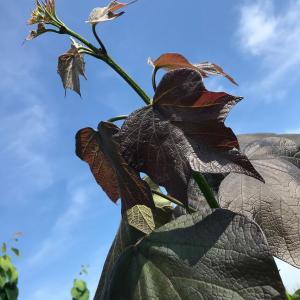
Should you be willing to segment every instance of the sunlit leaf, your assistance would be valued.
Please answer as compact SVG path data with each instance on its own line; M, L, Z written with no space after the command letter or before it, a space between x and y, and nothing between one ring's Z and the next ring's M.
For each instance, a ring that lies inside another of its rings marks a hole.
M85 68L85 64L84 62L83 55L79 53L77 47L72 44L71 49L64 54L59 56L58 63L58 68L57 70L62 80L63 85L65 90L68 89L74 90L76 92L81 96L80 89L80 84L79 75L83 76L86 79L84 72Z
M145 107L134 112L126 119L119 134L122 154L128 163L138 171L146 173L159 185L165 187L168 193L187 205L187 188L193 171L200 172L204 174L227 174L231 172L242 173L263 180L244 154L240 154L238 141L232 130L223 124L232 107L242 99L222 92L209 92L204 88L201 75L196 71L189 69L177 69L167 73L160 82L153 99L153 105Z
M124 11L118 12L120 13L114 13L118 10L137 1L138 0L135 0L128 3L124 3L117 1L111 1L106 7L102 7L94 8L90 14L87 23L94 24L98 24L98 23L112 20L120 16L125 13Z

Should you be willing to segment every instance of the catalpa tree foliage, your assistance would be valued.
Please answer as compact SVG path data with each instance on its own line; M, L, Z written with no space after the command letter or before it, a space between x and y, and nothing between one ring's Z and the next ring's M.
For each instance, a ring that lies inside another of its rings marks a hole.
M97 24L119 18L125 12L120 10L135 2L123 3L112 0L107 6L93 9L86 22L90 25L98 46L93 44L71 29L57 16L54 0L37 1L28 24L37 24L37 28L28 35L27 41L49 32L71 36L71 49L58 57L58 71L65 90L70 89L80 94L80 76L86 78L84 56L89 55L107 64L123 78L137 93L146 105L127 116L118 116L99 123L96 130L88 127L79 130L76 135L76 155L87 163L96 181L114 203L121 199L121 224L107 258L94 299L283 299L290 297L286 293L273 258L275 256L295 266L300 268L300 235L299 231L300 201L299 143L287 138L278 137L254 138L237 137L224 123L230 111L242 98L225 93L206 90L203 80L209 76L220 75L237 85L236 81L219 66L211 62L191 63L183 55L176 53L166 53L155 59L148 59L148 63L153 67L152 77L153 97L149 97L131 77L110 57L106 48L96 31ZM156 84L156 74L161 69L167 71L160 81ZM120 128L113 123L118 120L125 120ZM165 187L166 194L162 192L160 187ZM147 174L142 179L140 173Z

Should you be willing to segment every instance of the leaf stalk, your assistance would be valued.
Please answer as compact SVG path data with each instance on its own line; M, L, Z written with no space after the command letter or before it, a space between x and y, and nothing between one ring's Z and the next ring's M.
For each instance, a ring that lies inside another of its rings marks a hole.
M205 178L201 173L193 171L192 176L195 181L200 189L206 200L211 209L221 208L220 207L220 206L214 195L214 194L210 186L207 182Z

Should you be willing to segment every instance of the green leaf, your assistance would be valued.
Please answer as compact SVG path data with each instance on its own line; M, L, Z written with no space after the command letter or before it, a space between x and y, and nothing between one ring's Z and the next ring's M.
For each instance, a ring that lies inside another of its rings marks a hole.
M14 285L10 285L12 286L7 285L6 287L5 285L5 292L8 300L17 300L18 298L18 288Z
M103 269L98 287L96 292L95 299L103 299L104 295L104 292L108 287L111 281L112 271L114 266L116 262L120 256L125 250L129 246L134 244L140 239L145 236L145 234L137 230L133 227L128 225L126 218L122 218L118 231L107 256Z
M80 291L83 292L86 288L86 282L82 280L79 280L75 279L74 282L74 287Z
M6 254L7 250L7 248L6 243L3 243L2 246L1 250L2 254Z
M136 205L126 211L126 213L129 226L130 225L146 234L148 234L152 232L155 228L155 224L151 208L148 207L144 205Z
M172 204L170 201L163 197L156 194L152 194L154 203L156 207L161 208L168 206L172 206ZM156 191L161 192L160 186L156 184L149 176L146 176L142 179L147 182L151 190L155 190Z
M185 215L169 223L147 236L138 243L128 248L120 257L114 268L111 281L106 290L102 299L129 299L133 300L156 299L172 300L181 299L284 299L285 291L277 268L274 260L270 253L267 242L262 232L257 224L244 216L222 209L218 209L211 213L196 212L190 215Z
M11 250L13 251L16 256L20 256L20 253L19 249L12 247Z

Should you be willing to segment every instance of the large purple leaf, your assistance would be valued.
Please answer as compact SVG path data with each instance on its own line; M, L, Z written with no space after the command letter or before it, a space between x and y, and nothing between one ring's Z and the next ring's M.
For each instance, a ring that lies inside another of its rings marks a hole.
M138 110L130 115L124 123L119 134L122 154L129 164L139 171L145 172L158 184L165 187L170 194L187 204L187 188L193 170L206 174L227 174L231 172L242 173L263 180L244 154L238 151L239 145L237 139L232 130L224 125L224 121L231 109L242 98L232 96L225 93L216 93L207 91L204 87L200 73L190 69L178 69L167 73L163 78L156 91L152 105Z

